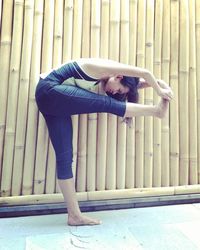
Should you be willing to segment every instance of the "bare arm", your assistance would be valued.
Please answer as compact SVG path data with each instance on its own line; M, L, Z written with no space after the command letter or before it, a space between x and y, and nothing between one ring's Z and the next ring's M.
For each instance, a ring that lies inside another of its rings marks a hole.
M116 61L105 59L87 58L89 59L80 58L82 59L77 60L78 63L84 71L85 71L89 74L95 76L99 78L104 77L108 77L116 75L122 75L140 77L144 76L147 70L143 69L144 68L135 67L126 64L120 63Z
M149 83L142 78L139 79L138 89L142 89L144 88L151 87ZM171 89L169 85L164 81L160 79L157 79L157 82L161 88L166 89Z
M150 83L147 83L144 79L140 78L139 81L138 85L138 89L144 89L142 88L152 87L148 84Z
M110 76L120 75L137 77L142 78L152 87L153 87L155 91L159 94L161 90L161 89L156 79L152 73L146 69L125 64L110 60L98 59L88 58L90 59L83 59L77 60L77 62L81 67L84 71L95 78L112 77Z
M159 85L161 90L159 95L165 99L169 101L173 99L173 92L169 85L164 81L159 79L156 80L158 85ZM140 79L139 82L138 89L146 88L151 86L148 81L147 81L144 79Z

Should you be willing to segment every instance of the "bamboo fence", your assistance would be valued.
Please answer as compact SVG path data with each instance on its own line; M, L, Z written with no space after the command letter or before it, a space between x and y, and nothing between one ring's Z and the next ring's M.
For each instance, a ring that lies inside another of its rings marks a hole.
M87 159L87 125L88 115L86 114L81 114L79 118L79 122L78 141L78 151L77 166L78 164L80 170L83 169L86 173ZM82 47L85 49L81 51L81 56L84 57L89 57L90 53L90 5L90 1L85 1L83 4L83 26L82 43ZM81 174L83 174L84 173L80 172L79 170L78 175L81 179ZM77 187L77 191L80 190L80 185L78 189Z
M170 43L170 10L170 1L168 0L167 1L163 1L162 6L163 20L161 30L162 34L161 45L161 78L167 82L170 82L170 86L172 84L170 78L170 48L171 50ZM161 186L169 186L170 184L170 176L169 178L170 172L170 162L169 164L170 158L170 130L169 126L172 127L169 123L169 111L166 116L161 122L161 172L160 176L161 182ZM173 92L174 90L172 86Z
M2 0L0 0L0 28L1 26L1 21L2 9Z
M33 194L40 194L44 193L45 189L45 183L46 173L48 161L48 156L49 140L48 133L43 116L39 113L38 124L37 144L36 148L35 167L34 174ZM51 69L53 65L52 50L53 52L53 39L54 17L54 5L54 1L46 1L44 5L44 10L43 31L43 35L42 50L41 54L42 58L41 63L41 71L45 72Z
M12 196L21 194L21 184L22 178L23 164L25 144L26 129L28 117L27 108L28 110L29 88L30 77L31 57L32 40L33 28L33 1L26 0L24 7L24 18L23 37L22 42L21 63L19 85L18 99L17 112L15 139L15 145L13 155L14 155L13 159L12 178L12 185L11 192Z
M116 172L117 144L117 119L116 115L108 114L108 119L107 140L107 160L106 162L107 166L106 173L106 189L116 189ZM110 15L109 22L110 20L109 45L109 57L110 59L119 61L119 52L120 24L120 0L116 0L118 1L110 1ZM113 43L115 43L115 46L113 46Z
M125 123L122 123L120 118L118 118L117 127L117 142L116 169L116 188L119 189L123 189L125 188L126 166L126 127ZM120 20L121 24L120 29L120 62L128 64L129 62L129 57L128 59L129 51L129 1L126 0L124 1L121 0L120 5Z
M144 157L143 155L144 161L144 187L152 187L153 173L153 118L151 117L145 117L144 120ZM146 68L152 72L153 72L153 45L154 23L154 1L152 0L146 2L146 27L145 48L145 68ZM145 89L144 103L148 105L152 105L153 103L153 90L154 89L150 88ZM156 132L159 134L159 131Z
M154 40L155 38L154 49L154 54L153 67L154 73L157 77L158 79L161 78L161 65L162 43L162 33L163 19L162 21L163 13L163 2L161 1L157 1L155 7L155 22L154 27L155 31ZM152 185L156 187L161 187L161 167L164 163L164 162L161 164L161 133L161 121L157 119L154 119L153 122L153 168ZM159 100L158 96L154 93L153 94L153 99L156 104Z
M80 58L81 56L81 50L82 24L82 14L83 1L81 0L75 0L73 4L73 9L70 10L73 11L73 25L72 46L72 58ZM73 166L72 164L74 176L76 173L76 168L77 156L78 146L77 148L78 142L78 125L79 119L78 115L74 115L73 117L72 115L73 133ZM81 191L85 190L86 186L86 165L84 166L78 165L77 170L77 191Z
M97 113L93 113L88 115L88 125L87 130L88 128L87 141L87 172L86 170L87 176L86 181L87 185L86 190L89 191L95 191L96 183L96 165L97 137ZM91 3L91 37L90 52L90 56L93 57L99 57L100 45L100 0L93 0Z
M6 1L2 7L3 13L2 11L1 32L0 55L0 68L1 82L0 101L1 99L0 108L0 129L1 127L0 134L0 154L1 158L0 162L1 166L1 187L2 191L1 191L4 196L11 196L11 186L13 158L14 138L15 133L14 128L14 124L12 124L13 127L6 126L7 120L6 122L7 112L7 99L10 97L7 95L8 91L8 85L10 70L10 60L17 60L13 54L15 53L13 48L11 56L12 38L12 25L13 1ZM16 61L16 67L11 68L11 72L15 73L17 78L19 73L18 70L18 64ZM24 3L19 1L15 3L16 9L18 6L18 10L14 13L19 16L17 12L20 12L20 6ZM16 103L12 111L14 116L15 116L16 109L15 111ZM20 22L20 17L18 17L16 22ZM15 88L15 84L18 84L18 81L14 83L13 89ZM20 44L21 47L21 41Z
M107 114L105 113L99 113L98 116L97 138L97 154L96 177L96 190L100 191L105 190L106 184L106 168L107 146ZM109 48L109 0L104 0L103 2L102 0L101 11L101 20L100 35L101 33L100 40L100 57L104 58L108 58Z
M0 0L0 72L1 78L0 89L0 205L27 204L45 203L63 201L56 179L56 168L54 151L48 135L46 124L43 117L38 111L35 101L35 89L41 72L45 72L69 60L81 57L96 57L113 59L120 62L145 68L153 72L156 78L165 80L172 87L175 99L171 101L169 110L165 118L161 120L150 117L138 117L133 119L133 125L129 127L122 123L122 119L114 115L103 113L85 114L72 116L73 132L73 170L76 186L78 200L95 200L158 196L199 193L200 187L200 64L200 1L196 0L83 0ZM159 98L152 88L139 90L140 95L139 102L146 104L155 104L159 102Z
M175 185L173 186L179 185L179 143L173 143L175 142L179 142L179 116L176 114L179 114L179 102L178 104L179 96L178 92L179 86L179 74L178 63L179 53L178 55L179 47L178 43L179 39L179 1L172 1L170 5L168 3L168 12L170 6L170 52L173 47L173 53L170 53L170 57L166 55L165 62L170 61L170 83L174 93L174 99L177 101L173 101L170 105L170 139L171 137L170 144L170 185Z
M63 12L63 8L64 8L63 4L63 0L56 0L54 4L55 4L55 11L54 15L55 15L54 21L53 42L53 56L52 54L53 59L52 61L53 67L58 67L62 62L62 52L63 22L63 15L58 14ZM55 180L56 176L55 165L55 156L52 144L50 143L49 142L48 154L47 165L46 176L45 189L45 193L51 193L55 192Z
M135 186L135 118L133 118L133 123L132 127L127 127L126 130L126 166L125 173L126 183L125 188L134 188ZM137 1L130 1L129 4L129 45L128 43L129 49L129 64L134 65L136 64L136 50L137 42L136 38L137 30Z
M189 98L189 105L188 103L189 110L193 109L193 112L189 113L189 174L189 183L192 184L197 184L198 182L198 168L197 155L198 157L197 150L198 143L197 138L197 103L196 82L196 52L195 31L195 18L192 17L194 16L195 17L195 1L191 1L189 5L189 59L189 94L188 92Z
M30 95L28 108L28 112L27 131L30 131L30 133L26 133L26 143L24 157L24 168L23 172L22 191L22 195L31 195L33 191L33 181L35 165L36 147L37 139L38 123L34 122L38 120L38 110L35 104L35 88L37 84L38 80L38 76L40 72L41 45L42 37L43 11L43 1L38 0L35 1L35 5L34 14L35 12L33 31L32 51L31 60L30 83Z
M198 41L200 40L200 17L199 13L200 7L200 3L199 1L195 1L195 19L196 37L196 41L195 39L196 45L196 70L196 83L197 91L196 89L197 95L197 133L198 151L198 171L197 178L199 184L200 182L200 145L199 147L200 139L200 100L200 45Z
M135 151L135 187L138 188L144 187L144 117L139 117L136 119L135 130L135 146L136 144ZM138 1L138 5L137 32L137 36L136 34L137 40L136 61L136 66L144 68L145 66L145 42L146 26L146 22L145 18L140 18L138 17L146 16L146 1ZM140 90L139 101L140 103L144 103L144 89Z
M188 127L188 114L189 116L188 109L188 83L189 71L188 73L189 65L189 30L188 9L188 5L187 1L181 1L180 4L180 36L179 43L180 41L179 52L180 50L179 58L179 111L180 123L179 127L181 136L179 140L180 150L180 175L179 173L180 179L180 184L185 185L188 183L188 176L189 170L188 172L189 160L189 144L188 139L189 141L188 132L189 128Z
M64 1L64 10L63 14L64 18L63 23L63 31L66 30L67 30L67 32L63 32L63 48L62 59L63 63L65 61L71 60L72 56L72 51L73 33L73 20L74 14L73 7L74 9L74 4L73 0L68 0L70 1ZM76 175L76 167L75 169L73 164L73 174ZM58 185L56 185L56 192L60 192ZM58 184L57 181L56 184Z

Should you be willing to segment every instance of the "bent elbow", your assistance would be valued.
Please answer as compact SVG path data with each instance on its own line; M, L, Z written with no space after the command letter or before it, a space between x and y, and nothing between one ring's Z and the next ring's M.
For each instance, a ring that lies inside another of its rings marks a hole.
M149 79L150 75L151 77L151 72L149 70L145 69L144 68L143 74L143 78L146 79L144 80Z

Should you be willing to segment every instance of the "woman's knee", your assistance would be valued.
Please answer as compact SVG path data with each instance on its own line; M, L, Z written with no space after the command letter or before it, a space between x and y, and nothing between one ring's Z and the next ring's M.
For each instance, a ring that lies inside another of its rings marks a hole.
M62 172L62 169L57 170L59 169L57 169L56 174L57 172L57 179L62 180L69 179L73 178L73 175L72 168L68 169L68 171L66 171L65 167Z
M73 177L72 171L72 167L73 157L72 150L69 150L62 153L56 154L56 170L58 179L68 179Z

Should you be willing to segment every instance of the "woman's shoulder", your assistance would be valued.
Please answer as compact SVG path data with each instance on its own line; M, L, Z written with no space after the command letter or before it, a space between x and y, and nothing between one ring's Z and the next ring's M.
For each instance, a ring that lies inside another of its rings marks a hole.
M61 64L47 71L41 73L40 76L40 77L44 78L46 76L54 70L57 70L61 68L65 67L70 64L77 64L85 74L91 77L91 78L98 79L102 78L107 77L109 76L107 70L105 69L107 69L116 63L117 64L118 62L109 59L99 58L76 58L78 59L68 60Z
M108 65L112 63L118 63L115 61L110 59L100 58L81 58L74 60L80 65L88 64L91 65L98 65L102 66L108 64Z
M118 63L109 59L99 58L81 58L76 60L77 63L81 69L89 75L93 77L94 78L101 79L99 78L109 77L109 73L108 69L114 64L116 63L116 64Z

